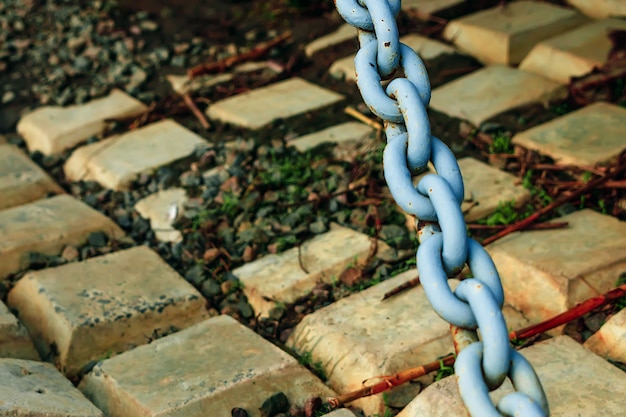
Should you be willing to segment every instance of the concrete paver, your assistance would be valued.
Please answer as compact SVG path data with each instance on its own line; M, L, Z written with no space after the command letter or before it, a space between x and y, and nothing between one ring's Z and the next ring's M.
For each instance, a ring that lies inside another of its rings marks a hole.
M583 345L588 349L602 357L626 363L626 307L613 316L593 335Z
M507 301L533 322L539 322L567 310L585 299L602 294L611 289L620 273L626 269L626 223L615 218L585 209L554 220L568 222L568 228L542 231L529 231L513 233L486 247L498 269L502 280Z
M453 7L462 5L465 0L403 0L402 3L402 9L406 10L411 9L415 9L418 11L427 15L435 15L440 12L444 11Z
M27 330L17 318L12 314L4 303L0 301L0 358L10 358L34 360L39 360L40 358L35 348L32 340Z
M182 240L182 235L180 231L172 227L172 223L176 219L176 215L182 211L185 203L188 199L185 190L181 188L175 188L157 192L139 201L135 204L135 208L142 217L150 220L151 226L155 233L156 238L161 241L174 242Z
M82 381L78 388L110 417L143 416L184 416L188 417L227 416L233 407L245 408L252 417L260 417L259 407L265 399L281 391L294 403L301 406L307 398L317 396L326 397L336 395L292 357L230 317L222 315L204 321L186 329L97 364Z
M623 150L626 143L623 139L626 135L626 109L616 105L608 103L597 102L573 112L515 135L511 142L529 149L535 150L554 159L557 163L593 166L599 163L607 162L617 157Z
M302 152L313 148L323 143L335 143L337 144L362 140L372 134L374 130L370 127L362 123L356 122L347 122L324 129L320 131L299 137L287 143Z
M207 143L204 139L171 119L165 119L111 138L78 148L65 163L64 170L66 175L71 181L88 180L96 181L106 188L117 190L128 189L135 178L142 173L153 171L160 167L184 158L192 154L197 147Z
M299 352L311 354L312 361L321 363L327 375L329 385L338 392L343 393L361 388L364 380L380 375L389 375L402 370L434 361L438 357L451 353L454 349L448 324L438 316L430 305L421 286L416 287L381 302L384 293L417 275L417 270L411 270L358 293L342 299L305 317L294 330L287 342L287 346ZM390 391L388 400L396 406L403 406L419 392L421 384L408 384L404 387ZM385 406L382 396L377 395L358 400L352 404L363 409L367 415L382 414ZM511 308L506 308L507 325L512 328L524 327L527 322ZM451 287L455 288L459 280L450 280ZM401 398L409 398L399 405ZM425 378L429 383L431 378Z
M626 21L618 19L605 19L583 25L575 29L538 43L529 53L519 66L521 70L532 72L561 83L568 84L571 77L581 76L591 72L593 68L602 66L607 60L612 44L608 36L608 31L617 29L626 30Z
M416 34L410 34L400 38L400 41L410 47L419 54L420 58L424 60L430 60L445 54L453 54L457 51L452 47L442 42L423 36ZM352 82L356 82L356 77L354 61L355 54L341 59L334 62L329 69L329 73L336 78L342 78L346 81Z
M208 88L219 84L231 81L234 77L233 74L227 73L221 73L223 74L201 76L197 77L192 80L186 75L167 75L166 78L175 92L179 94L191 93L204 88Z
M521 350L521 352L532 364L540 379L548 400L551 417L592 417L599 416L614 417L623 416L624 404L623 394L626 390L626 374L587 350L567 336L560 336ZM459 395L456 378L449 377L428 387L400 413L396 417L469 417L467 412ZM507 380L503 386L494 392L492 398L496 403L505 395L513 391L512 385Z
M104 417L103 413L84 397L80 391L74 387L70 381L63 377L53 365L34 361L15 359L0 359L0 413L5 416L54 417Z
M0 276L0 280L19 271L24 267L25 258L29 252L37 252L49 255L58 255L66 245L80 246L87 241L88 235L92 232L101 231L113 238L120 238L125 234L113 221L85 204L67 195L62 195L20 206L0 211Z
M104 120L111 119L129 117L147 110L147 106L123 92L114 88L108 96L90 101L84 104L63 107L57 106L49 106L41 107L22 117L17 126L17 130L22 136L26 142L30 151L39 151L46 155L55 154L74 147L91 136L101 134L107 126Z
M17 147L12 145L0 145L0 197L0 210L11 207L27 203L45 197L49 194L56 194L63 193L62 188L42 169Z
M347 41L354 40L356 46L357 44L357 29L347 23L342 25L336 30L311 42L305 46L305 52L308 57L310 57L319 52L327 48Z
M47 358L53 357L65 374L73 375L89 362L147 343L151 338L187 327L207 317L206 302L200 293L195 289L148 247L140 246L75 263L28 273L16 285L10 292L8 298L9 306L19 312L19 316L29 330L42 357ZM55 351L51 350L50 345L56 346Z
M331 283L336 280L342 271L350 265L366 259L372 247L372 242L369 236L344 227L335 226L328 232L318 235L302 244L300 248L295 247L279 254L270 254L242 266L232 271L244 285L244 292L257 315L267 317L271 309L275 307L277 303L293 303L297 298L307 295L315 286L319 282ZM391 250L384 242L378 241L377 254ZM302 269L301 262L307 271Z
M343 100L343 96L297 77L279 82L228 98L209 106L206 112L209 117L227 123L231 123L248 129L259 129L266 126L276 119L287 118L307 112L316 110Z
M459 50L470 54L480 61L486 64L493 64L512 65L519 64L526 55L537 42L559 34L583 24L588 20L574 10L536 1L519 1L507 3L505 8L498 6L471 14L451 21L444 30L443 37L456 45Z
M612 16L626 16L626 4L621 0L567 0L567 3L575 7L586 15L596 19L604 18Z
M460 78L433 90L430 107L449 116L466 120L477 126L490 118L518 107L535 103L546 103L551 100L566 97L566 90L562 85L534 74L502 66L488 66Z

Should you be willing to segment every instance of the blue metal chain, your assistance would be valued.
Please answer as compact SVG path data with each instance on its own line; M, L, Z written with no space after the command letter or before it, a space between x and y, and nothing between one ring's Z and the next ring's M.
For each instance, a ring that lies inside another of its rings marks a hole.
M504 294L499 275L491 258L480 244L467 236L464 218L460 208L464 194L463 180L455 156L442 141L432 135L426 110L431 96L430 84L424 63L410 47L400 42L395 18L401 7L401 0L336 0L336 8L345 21L358 29L360 48L355 58L358 88L368 108L384 121L387 140L383 159L385 179L396 202L405 212L417 217L419 243L417 262L421 282L428 300L439 315L454 326L472 331L474 335L480 328L482 341L474 341L458 353L455 369L461 396L470 414L475 417L505 416L549 416L549 408L541 383L529 362L510 345L506 324L502 312ZM494 406L488 393L498 388L508 376L517 391L506 396ZM453 292L446 281L461 271L467 262L473 277L462 281ZM413 186L413 176L424 171L429 160L433 164L437 173L424 176L417 186ZM391 79L386 88L382 86L382 79ZM393 78L400 69L404 77Z

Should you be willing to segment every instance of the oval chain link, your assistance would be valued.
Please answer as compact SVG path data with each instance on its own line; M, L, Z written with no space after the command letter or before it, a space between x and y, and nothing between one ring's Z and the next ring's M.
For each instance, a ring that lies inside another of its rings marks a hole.
M346 22L357 28L360 48L355 57L357 84L364 101L370 110L384 121L387 140L383 158L384 174L394 200L407 213L417 218L420 243L416 257L422 285L429 301L438 315L453 325L466 329L481 329L481 341L472 343L459 352L455 366L461 396L471 416L549 416L549 408L541 383L529 362L511 347L502 310L504 295L498 272L490 256L480 244L467 236L464 218L460 208L464 194L464 185L456 158L442 141L431 135L429 119L426 111L431 95L430 83L424 63L412 49L399 41L395 18L401 7L401 0L336 0L337 10ZM517 391L507 395L494 407L488 393L499 387L508 376ZM467 263L475 278L464 279L453 292L446 281L461 271ZM413 186L413 176L426 170L427 162L433 162L436 173L424 176L417 185ZM391 78L388 87L383 88L382 81ZM392 78L400 72L404 77Z

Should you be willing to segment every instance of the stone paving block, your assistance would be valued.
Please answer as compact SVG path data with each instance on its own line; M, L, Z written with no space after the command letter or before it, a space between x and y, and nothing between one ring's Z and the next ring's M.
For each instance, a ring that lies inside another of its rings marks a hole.
M586 15L595 19L605 18L611 16L622 17L626 16L626 3L622 0L567 0L568 3L576 8Z
M166 119L151 124L105 140L81 147L74 152L65 164L64 169L66 175L70 181L89 180L96 181L106 188L117 190L123 190L128 188L134 179L142 173L151 172L162 166L169 164L186 157L193 153L196 148L206 143L203 138L170 119Z
M593 166L616 158L626 148L626 109L622 107L608 103L597 102L582 108L578 110L515 135L511 142L529 149L535 150L554 159L557 163Z
M364 380L380 375L389 375L399 371L431 362L444 355L453 352L454 348L448 324L438 316L430 305L420 285L382 302L385 292L416 276L417 270L411 270L365 290L342 299L305 317L294 330L286 344L301 354L306 352L310 354L313 362L321 362L327 376L329 385L340 394L361 388ZM389 392L388 402L395 407L402 407L419 392L421 384L410 384ZM362 408L367 415L382 414L385 407L382 396L377 395L361 399L351 404ZM505 314L508 326L516 329L526 326L527 322L511 308L507 308ZM450 280L450 285L455 288L459 280Z
M288 144L303 152L313 148L323 143L343 143L361 140L370 136L374 130L370 127L362 123L356 122L348 122L330 127L317 132L302 136L291 141Z
M53 268L31 272L25 275L8 294L8 306L18 311L20 318L29 330L42 357L47 358L53 357L65 374L73 375L90 362L149 342L150 338L176 331L194 324L207 317L206 302L202 295L161 259L159 255L145 245ZM56 353L49 348L53 343L56 347Z
M415 34L410 34L400 38L400 41L410 47L419 54L420 58L424 60L430 60L445 54L453 54L456 52L454 48L442 42L419 35ZM333 63L329 69L329 73L336 78L343 78L345 81L356 82L356 77L354 61L355 54L339 59Z
M626 21L618 19L605 19L586 24L578 28L552 38L543 41L535 46L521 63L518 69L535 73L558 82L569 84L571 77L580 76L590 73L594 67L601 67L607 60L612 44L607 35L610 30L615 29L626 30Z
M113 238L120 238L125 234L113 221L85 204L67 195L62 195L20 206L0 211L0 280L23 269L25 258L29 252L37 252L52 255L59 254L66 245L80 246L87 241L88 235L92 232L101 231Z
M624 401L623 394L626 390L626 374L587 350L567 336L559 336L524 349L520 352L531 362L540 379L547 397L552 417L616 417L624 415ZM456 378L448 377L428 387L400 413L396 417L469 417L458 391ZM508 380L501 387L493 393L492 399L497 402L506 394L513 392L512 386Z
M295 247L279 254L270 254L242 266L232 271L244 285L244 292L257 315L267 317L271 309L278 303L293 303L297 298L307 295L315 286L319 282L332 283L349 265L366 259L372 246L372 242L369 236L345 227L335 226L328 232L318 235L302 244L299 248ZM384 242L378 241L377 254L381 254L392 250ZM300 261L308 272L303 271Z
M144 416L148 417L169 416L201 417L230 415L232 407L245 408L252 417L260 417L259 408L264 400L282 390L292 403L302 405L306 399L315 396L327 397L336 395L311 373L299 364L294 358L228 316L223 315L212 318L179 332L97 364L92 371L86 375L79 386L80 390L110 417Z
M329 413L324 414L324 417L356 417L356 414L349 410L344 408L342 408L333 411Z
M223 74L201 76L197 77L192 80L186 75L167 75L166 78L175 92L181 94L189 93L230 81L233 79L233 74L227 73L221 73Z
M622 309L608 320L601 328L583 344L588 349L602 357L617 361L626 363L626 309Z
M314 40L305 46L305 52L308 57L310 57L319 52L327 48L347 41L354 40L356 46L358 45L356 28L346 23L340 26L338 29L333 32Z
M613 288L618 275L626 269L626 223L615 218L585 209L554 220L568 222L568 227L563 229L517 232L487 246L487 250L491 255L498 269L502 280L507 301L533 322L545 320L566 310L585 299L602 294Z
M287 118L307 112L316 110L343 100L343 96L297 77L289 79L227 98L209 106L206 112L209 117L213 119L251 129L261 129L277 119Z
M181 241L182 235L180 231L172 227L172 223L176 218L178 213L182 212L184 204L188 200L185 189L180 188L171 189L160 191L145 198L139 201L135 204L135 208L142 217L150 220L151 226L155 233L156 238L161 241L172 242Z
M54 366L50 364L26 360L12 359L0 359L0 415L4 416L27 417L104 417L103 413L90 402L85 397L69 380L62 376Z
M17 318L12 314L4 303L0 301L0 358L10 358L34 360L39 360L40 358L35 348L32 340L27 330Z
M426 15L435 15L441 12L463 4L465 0L403 0L402 3L402 9L405 10L414 9Z
M107 126L105 120L110 119L123 118L138 114L146 110L147 106L123 92L114 88L108 96L90 101L84 104L63 107L57 106L49 106L41 107L22 117L17 126L17 130L22 136L26 142L30 151L39 151L46 155L55 154L74 147L92 136L101 134Z
M49 194L56 194L63 193L62 188L42 169L17 147L12 145L0 145L0 197L0 210L11 207L27 203L45 197Z
M519 64L536 43L564 32L581 25L588 20L574 10L536 1L518 1L507 3L504 9L500 6L495 7L452 20L444 29L443 37L456 45L459 50L470 54L480 61L486 64L493 64L512 65Z
M567 94L565 88L560 84L531 73L521 71L503 66L488 66L446 84L433 90L430 107L447 115L469 121L477 126L490 118L518 107L535 103L545 103L554 99L565 98Z

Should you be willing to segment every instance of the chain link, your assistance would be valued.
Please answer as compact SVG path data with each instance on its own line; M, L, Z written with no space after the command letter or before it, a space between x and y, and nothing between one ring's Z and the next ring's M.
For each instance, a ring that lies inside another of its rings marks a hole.
M490 256L480 244L467 236L464 218L460 208L464 194L463 179L456 159L448 147L431 133L427 110L431 93L430 83L424 63L412 49L399 41L395 18L401 7L401 0L335 0L338 12L348 23L357 28L360 48L355 57L357 84L364 101L370 110L384 121L387 140L383 158L384 174L394 200L404 211L418 219L417 230L420 243L416 257L422 286L429 301L438 315L456 327L481 331L481 340L471 343L459 352L455 365L460 394L470 414L475 417L505 416L549 416L548 404L541 384L529 361L511 347L503 314L504 293L497 270ZM517 391L506 396L495 407L488 393L498 388L508 376ZM458 274L467 263L474 277L462 281L453 292L446 281ZM426 170L427 163L431 161L437 173L424 176L415 187L412 177ZM391 80L384 89L383 80ZM396 73L405 76L393 78Z

